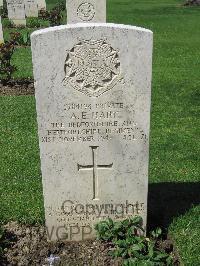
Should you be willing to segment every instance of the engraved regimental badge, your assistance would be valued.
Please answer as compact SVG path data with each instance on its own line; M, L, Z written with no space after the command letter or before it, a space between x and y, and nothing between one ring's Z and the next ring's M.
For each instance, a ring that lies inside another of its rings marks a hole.
M94 6L90 3L83 3L78 7L77 12L77 14L79 18L83 21L89 21L93 19L95 15L95 10Z
M120 69L119 52L117 51L109 44L104 40L83 40L73 47L67 54L64 68L65 74L64 85L71 85L73 88L90 97L98 97L104 93L112 89L117 83L121 78L120 73Z

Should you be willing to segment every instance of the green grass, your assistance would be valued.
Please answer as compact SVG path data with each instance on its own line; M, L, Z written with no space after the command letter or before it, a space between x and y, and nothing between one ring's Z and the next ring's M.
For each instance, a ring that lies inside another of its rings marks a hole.
M0 111L1 114L0 127L1 161L0 166L0 199L1 203L0 208L0 221L3 222L11 220L17 220L30 223L43 221L43 211L42 190L40 168L38 144L36 119L35 102L33 97L29 96L25 96L21 97L1 97L0 102L1 102Z
M196 207L191 208L186 214L178 217L179 218L174 219L173 223L170 226L170 232L173 237L175 243L178 251L180 253L182 261L184 265L193 266L199 266L200 258L200 243L199 239L200 231L199 227L200 223L200 207L196 205ZM197 195L193 195L194 197Z
M149 223L153 220L155 225L165 225L174 240L184 265L199 266L200 258L200 243L199 239L200 231L200 188L199 182L200 162L199 156L200 146L199 138L200 96L200 78L199 74L200 66L200 29L199 24L200 8L186 8L180 5L184 1L168 0L108 0L108 22L139 25L151 29L154 33L154 46L151 131L150 154L150 203L153 202L153 214L149 213ZM5 222L11 220L17 220L30 223L43 222L43 209L42 192L37 133L35 106L34 97L19 96L17 97L0 97L0 104L1 119L0 124L1 159L0 164L0 197L1 202L0 209L0 221ZM18 48L12 61L19 66L14 78L24 77L32 77L31 53L30 48ZM56 1L49 1L48 9L54 5Z
M31 51L30 47L24 47L22 48L17 48L12 60L14 65L17 65L17 70L14 74L14 78L19 78L19 79L23 78L27 78L31 77L31 78L33 77L32 70L32 63Z

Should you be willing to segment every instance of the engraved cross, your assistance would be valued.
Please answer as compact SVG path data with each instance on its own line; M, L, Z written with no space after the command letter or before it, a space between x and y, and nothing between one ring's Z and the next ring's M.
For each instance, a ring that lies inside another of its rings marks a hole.
M92 158L93 162L92 165L79 165L78 163L78 171L85 170L92 170L93 172L93 200L99 200L98 195L99 180L98 179L98 170L101 169L112 169L113 165L113 163L108 165L99 165L97 162L97 151L99 147L100 146L90 146L90 147L92 150Z

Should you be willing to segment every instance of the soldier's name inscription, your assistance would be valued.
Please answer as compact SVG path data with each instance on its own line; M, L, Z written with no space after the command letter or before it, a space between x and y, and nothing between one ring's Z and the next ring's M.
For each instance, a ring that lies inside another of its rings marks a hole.
M42 137L42 142L45 143L73 142L82 142L87 141L91 142L96 141L108 141L117 136L126 141L130 141L141 140L146 141L147 137L145 133L142 129L137 123L134 119L134 105L128 105L121 102L108 102L104 103L87 103L83 104L75 103L66 103L63 108L65 115L63 121L50 121L46 128L45 133ZM129 111L127 117L127 110Z

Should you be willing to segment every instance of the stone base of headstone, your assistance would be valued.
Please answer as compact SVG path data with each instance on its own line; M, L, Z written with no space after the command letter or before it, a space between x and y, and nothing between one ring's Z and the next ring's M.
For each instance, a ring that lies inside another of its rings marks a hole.
M24 11L26 12L26 17L28 18L32 18L30 17L35 18L39 17L38 16L38 10L37 12L33 12L27 11L28 12ZM26 10L26 9L25 8L25 10Z
M26 26L26 20L11 20L12 23L16 26Z

